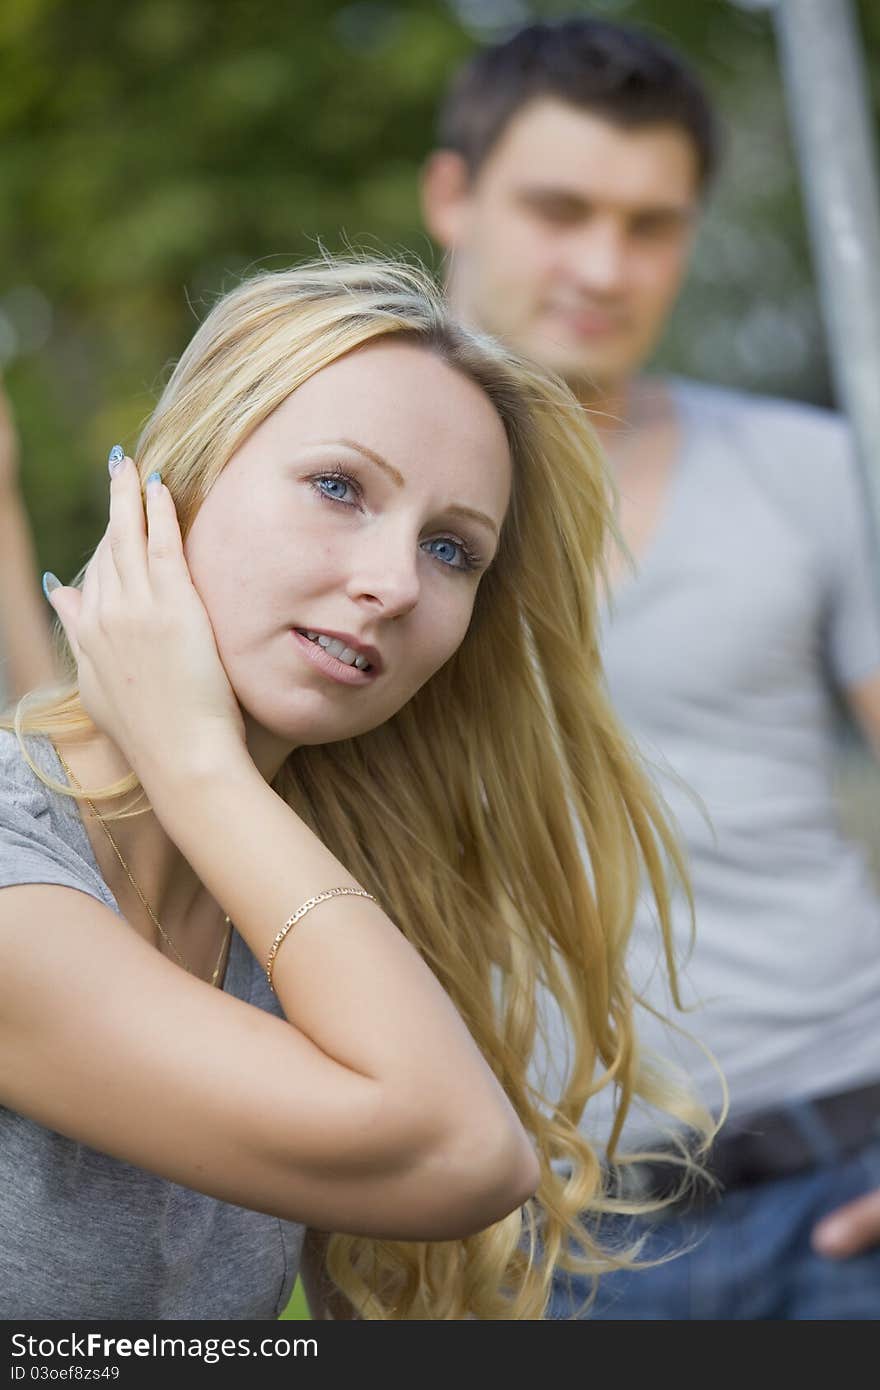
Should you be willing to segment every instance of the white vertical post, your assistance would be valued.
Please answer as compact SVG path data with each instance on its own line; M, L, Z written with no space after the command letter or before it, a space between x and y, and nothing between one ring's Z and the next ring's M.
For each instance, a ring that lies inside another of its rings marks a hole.
M817 269L823 310L831 348L832 369L840 402L851 422L872 515L875 539L880 538L880 206L873 132L858 28L851 0L776 0L774 16ZM880 583L880 551L878 547L876 572Z

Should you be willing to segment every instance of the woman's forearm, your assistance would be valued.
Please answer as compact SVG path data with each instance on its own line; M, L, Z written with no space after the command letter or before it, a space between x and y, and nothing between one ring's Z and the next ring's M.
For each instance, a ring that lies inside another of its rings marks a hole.
M34 548L24 503L16 487L12 485L0 490L0 650L7 696L16 697L28 690L54 681L57 673L46 609L39 587Z
M383 1111L384 1144L394 1132L428 1151L445 1135L455 1135L461 1151L453 1159L483 1175L489 1150L502 1171L521 1171L524 1201L536 1181L536 1162L513 1110L440 984L378 903L344 895L319 904L291 931L275 959L274 982L286 1017L328 1056L355 1072L380 1082L386 1102ZM350 873L267 784L243 753L195 773L145 777L146 789L160 821L214 897L223 905L258 959L264 963L277 930L304 900L327 888L357 884ZM365 1155L373 1136L364 1135Z

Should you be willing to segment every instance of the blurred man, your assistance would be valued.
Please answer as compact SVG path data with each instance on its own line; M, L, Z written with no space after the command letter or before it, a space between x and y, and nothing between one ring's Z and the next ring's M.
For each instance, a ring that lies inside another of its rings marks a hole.
M41 596L31 533L23 501L18 486L18 442L7 398L0 382L0 704L55 678L55 666L45 605Z
M651 1270L607 1276L592 1316L611 1318L874 1318L880 1307L880 903L859 852L839 830L831 781L835 690L842 694L871 741L880 748L880 626L862 501L844 426L819 410L641 373L678 294L716 155L715 121L701 84L673 52L635 30L580 18L557 26L536 25L477 55L455 81L441 114L440 146L425 166L423 193L426 225L448 254L448 292L460 314L565 377L600 431L621 489L621 529L637 570L612 553L604 654L613 699L650 760L687 841L697 907L697 943L682 984L691 1011L677 1021L713 1052L729 1082L732 1113L711 1159L725 1195L669 1210L651 1228L648 1259L698 1238L693 1252ZM640 1031L645 1047L677 1060L718 1109L718 1080L704 1052L644 1012ZM645 916L636 925L631 966L650 1003L667 1015L674 1011L658 985L656 932ZM663 1143L658 1116L642 1112L625 1131L625 1146ZM565 1317L578 1302L560 1278L553 1315ZM667 1191L670 1173L652 1166L647 1190ZM591 1105L584 1122L597 1137L607 1116ZM677 927L685 951L690 920L681 905Z

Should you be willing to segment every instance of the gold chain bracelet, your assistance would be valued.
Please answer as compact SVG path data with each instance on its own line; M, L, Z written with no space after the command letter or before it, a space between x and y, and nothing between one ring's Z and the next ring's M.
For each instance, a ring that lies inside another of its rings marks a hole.
M345 895L360 896L375 902L377 899L371 894L360 888L344 886L326 890L306 900L285 923L275 937L270 948L266 965L267 982L274 992L273 972L275 959L282 944L292 927L315 906L334 897Z

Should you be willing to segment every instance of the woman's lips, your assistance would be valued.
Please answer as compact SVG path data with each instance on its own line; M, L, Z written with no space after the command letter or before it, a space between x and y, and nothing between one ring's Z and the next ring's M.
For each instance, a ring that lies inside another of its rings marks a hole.
M291 633L307 659L324 675L340 684L362 686L373 682L376 674L374 670L363 670L353 665L349 666L329 654L325 649L293 628Z

